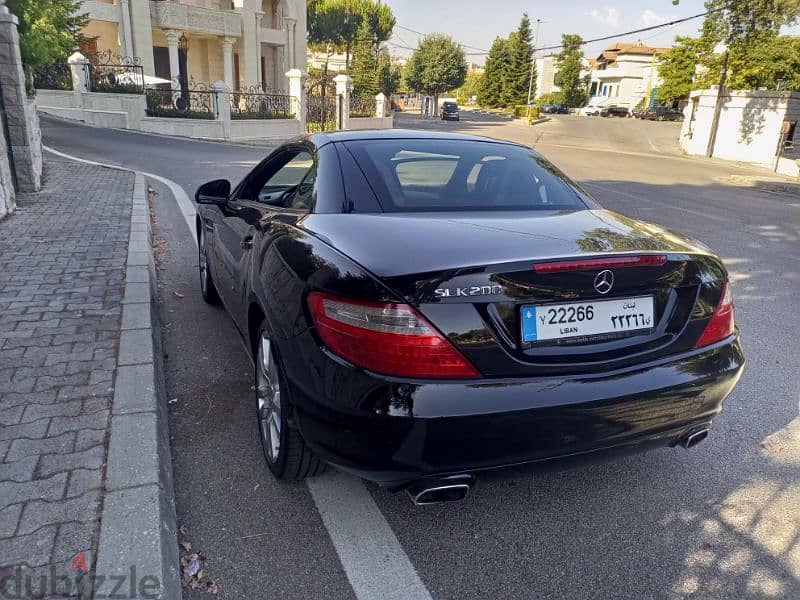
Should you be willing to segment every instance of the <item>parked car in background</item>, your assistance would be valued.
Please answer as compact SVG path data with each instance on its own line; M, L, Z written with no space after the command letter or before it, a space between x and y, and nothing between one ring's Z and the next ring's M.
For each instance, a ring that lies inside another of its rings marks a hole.
M634 118L641 119L643 118L646 111L646 109L641 107L637 108L636 108L631 111L631 116Z
M597 116L600 114L601 108L599 105L590 104L580 109L580 114L586 116Z
M454 102L450 101L447 101L443 103L441 111L441 120L451 120L460 121L460 113L458 105Z
M542 106L540 112L544 114L569 114L569 107L563 104L546 104Z
M629 110L627 107L612 105L611 106L603 107L600 112L600 117L628 117L630 114Z
M669 107L654 107L647 110L643 117L644 119L662 121L683 121L683 114L680 110Z

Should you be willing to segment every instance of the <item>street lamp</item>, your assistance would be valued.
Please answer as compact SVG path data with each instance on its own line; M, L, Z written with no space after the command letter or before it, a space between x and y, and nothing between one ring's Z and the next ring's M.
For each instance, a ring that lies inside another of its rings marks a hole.
M531 66L529 80L529 85L526 108L526 120L530 120L531 102L532 90L535 65L535 55L536 45L538 44L539 32L539 27L543 20L536 18L536 31L534 39L534 46L531 61Z
M729 49L727 45L723 43L719 43L714 48L714 54L723 56L717 95L715 105L709 136L706 154L707 158L713 156L721 112L724 92L726 83L729 57Z

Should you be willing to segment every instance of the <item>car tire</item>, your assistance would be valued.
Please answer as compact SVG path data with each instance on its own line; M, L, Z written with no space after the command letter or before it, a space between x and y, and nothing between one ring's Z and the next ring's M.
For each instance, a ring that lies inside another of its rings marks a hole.
M287 481L298 481L322 473L325 469L326 464L316 456L306 443L297 427L291 423L291 404L282 367L263 326L259 332L255 361L255 394L258 429L264 455L268 468L277 479Z
M208 264L205 230L201 223L198 244L198 263L200 280L201 292L203 299L207 304L214 305L220 304L220 297L212 278Z

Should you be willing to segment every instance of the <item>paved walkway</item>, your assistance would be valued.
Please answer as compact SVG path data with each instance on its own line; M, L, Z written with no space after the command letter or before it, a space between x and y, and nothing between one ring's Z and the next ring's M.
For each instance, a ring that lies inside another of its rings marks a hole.
M46 164L46 185L41 193L18 196L19 212L0 222L0 481L0 583L0 597L48 597L65 593L75 594L76 555L82 551L90 568L96 553L102 504L116 357L119 338L134 177L132 173L51 159ZM52 573L71 578L53 581Z

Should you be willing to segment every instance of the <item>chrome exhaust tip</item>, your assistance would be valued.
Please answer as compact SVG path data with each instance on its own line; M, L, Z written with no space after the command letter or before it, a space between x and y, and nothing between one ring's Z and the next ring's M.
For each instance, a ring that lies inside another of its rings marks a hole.
M691 448L695 446L706 439L711 431L707 428L703 428L692 433L686 436L681 443L682 447L687 449Z
M421 506L449 502L456 502L464 499L474 485L476 480L475 475L463 474L435 479L418 481L411 484L406 490L415 505Z

